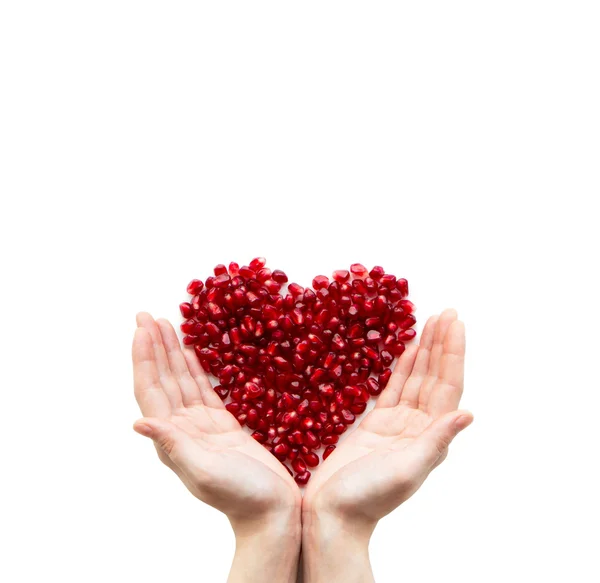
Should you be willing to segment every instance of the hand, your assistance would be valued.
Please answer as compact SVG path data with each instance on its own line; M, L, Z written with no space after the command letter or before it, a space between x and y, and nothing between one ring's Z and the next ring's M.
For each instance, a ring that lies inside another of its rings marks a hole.
M244 431L213 390L193 351L187 348L182 351L173 327L165 320L155 321L149 314L140 313L137 318L138 327L135 333L132 353L134 368L135 395L144 417L133 425L137 432L152 439L162 462L174 471L194 496L228 515L236 533L237 547L236 557L246 555L253 560L268 549L270 540L277 541L279 554L264 558L276 562L278 580L288 580L281 570L286 568L281 552L295 565L299 554L301 497L297 485L279 461ZM251 580L246 564L238 569L245 582ZM237 580L235 561L230 581ZM263 551L249 549L260 543ZM265 564L259 566L264 574Z
M327 459L313 476L307 487L303 504L304 553L309 555L311 548L324 548L329 545L329 556L335 556L334 549L348 524L355 540L363 538L353 556L365 555L369 538L378 520L409 498L420 486L432 470L445 459L449 445L456 435L470 424L473 418L470 412L457 410L463 389L465 341L463 322L458 321L455 310L447 310L440 315L430 318L423 331L419 346L410 346L400 358L388 385L379 398L375 407ZM316 571L323 572L323 558L317 570L308 557L307 572L316 574L310 581L317 581ZM322 532L328 528L336 529L337 534Z

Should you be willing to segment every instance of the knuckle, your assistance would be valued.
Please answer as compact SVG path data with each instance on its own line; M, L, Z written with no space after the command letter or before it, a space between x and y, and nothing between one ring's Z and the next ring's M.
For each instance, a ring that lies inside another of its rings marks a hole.
M158 438L157 442L160 448L166 456L170 456L173 450L174 446L174 440L169 435L165 435Z

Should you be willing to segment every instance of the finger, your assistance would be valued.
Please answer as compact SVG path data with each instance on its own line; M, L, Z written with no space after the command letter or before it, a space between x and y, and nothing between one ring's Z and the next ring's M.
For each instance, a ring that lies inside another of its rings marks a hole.
M457 410L463 392L464 380L465 336L464 324L456 319L450 326L445 337L443 347L443 353L440 360L440 367L437 381L433 388L429 398L427 409L431 416L435 419L446 413Z
M171 412L171 406L167 397L162 388L153 350L151 336L145 328L137 328L134 335L132 350L134 381L134 393L143 415L158 417L167 417Z
M418 346L411 344L399 358L392 375L387 386L383 391L377 401L375 407L395 407L399 402L401 393L406 381L411 374L418 350Z
M218 395L214 391L208 378L201 366L193 349L188 348L184 348L183 354L188 366L189 371L199 388L202 399L205 405L215 408L224 408L223 403Z
M166 352L158 326L150 314L141 311L136 317L138 326L145 328L151 336L157 369L163 389L169 400L173 409L183 406L181 391L171 372Z
M157 319L157 323L166 352L171 372L174 376L180 388L184 406L189 406L202 403L202 400L199 387L191 375L186 361L181 350L178 338L170 322L164 319Z
M417 353L411 374L405 383L400 396L399 404L415 408L418 406L418 398L421 385L424 380L427 373L430 353L433 343L434 334L438 319L438 316L433 316L428 319L422 332Z
M412 446L411 446L421 462L431 469L436 466L441 458L446 455L448 446L458 434L472 423L474 417L470 412L461 410L448 413L436 420L417 438Z
M418 407L426 412L430 395L437 380L440 368L442 354L445 337L450 326L457 318L457 312L453 309L447 309L440 315L435 329L433 343L430 355L427 374L421 386L418 401Z

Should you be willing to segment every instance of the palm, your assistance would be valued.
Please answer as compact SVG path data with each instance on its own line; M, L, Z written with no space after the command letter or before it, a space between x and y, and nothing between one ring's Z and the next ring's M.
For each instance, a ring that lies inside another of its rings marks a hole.
M312 478L305 495L305 506L310 507L321 497L331 496L337 505L348 511L358 507L377 518L388 512L411 495L431 469L423 464L421 443L427 430L436 419L456 409L462 392L464 351L464 334L461 322L453 323L456 319L455 311L447 311L439 319L430 319L423 332L420 347L411 347L400 359L388 387L381 395L375 407L324 463ZM442 451L436 465L444 458Z
M141 425L152 425L166 436L157 449L161 460L177 474L192 493L199 498L227 513L250 509L254 511L297 503L298 489L288 473L276 459L244 431L234 417L228 412L212 388L192 351L182 352L174 330L167 321L156 322L147 314L139 314L138 319L139 328L134 341L133 353L136 396L144 415L150 419L142 420Z

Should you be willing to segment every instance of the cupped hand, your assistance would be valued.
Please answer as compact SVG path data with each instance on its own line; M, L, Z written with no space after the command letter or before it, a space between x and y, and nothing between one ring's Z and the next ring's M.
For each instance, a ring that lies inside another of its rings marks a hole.
M238 422L226 409L212 388L193 351L186 348L182 351L174 329L166 320L155 321L149 314L139 313L137 319L138 326L134 337L132 355L133 359L135 395L144 417L134 424L134 429L139 433L152 439L162 462L173 470L196 497L228 515L232 522L264 516L277 511L292 512L300 508L301 498L298 487L281 463L243 430Z
M457 410L463 389L465 343L464 326L457 318L455 310L448 310L429 319L423 331L419 346L411 346L400 357L387 387L380 396L375 407L324 462L313 476L306 489L303 505L303 513L324 512L373 524L411 496L420 486L432 470L444 460L450 443L459 432L470 424L473 418L470 412Z

